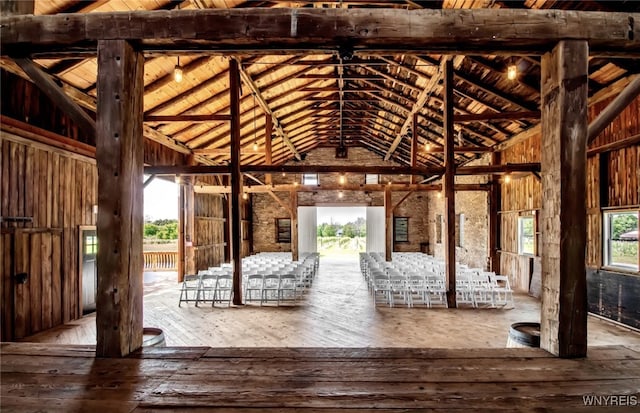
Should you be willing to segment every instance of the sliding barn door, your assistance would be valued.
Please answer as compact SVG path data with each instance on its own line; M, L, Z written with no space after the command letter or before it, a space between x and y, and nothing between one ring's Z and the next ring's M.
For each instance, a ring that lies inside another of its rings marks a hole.
M304 253L317 252L317 207L298 207L298 249L299 253Z
M384 255L385 251L385 207L366 207L366 252L376 252Z

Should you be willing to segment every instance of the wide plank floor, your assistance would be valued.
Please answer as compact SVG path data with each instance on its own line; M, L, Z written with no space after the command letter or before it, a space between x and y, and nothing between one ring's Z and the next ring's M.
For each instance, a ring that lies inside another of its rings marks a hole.
M125 359L96 359L92 346L68 346L25 343L3 343L1 347L1 411L6 412L229 412L329 412L348 409L353 412L435 412L468 411L478 412L561 411L639 411L636 403L640 390L640 354L623 346L591 347L587 359L558 359L539 349L307 348L213 348L207 347L147 348ZM611 408L590 406L587 397L594 396L624 396L628 405Z
M390 308L383 306L374 307L359 269L357 256L321 257L319 273L311 289L297 306L260 306L256 304L237 307L178 305L179 287L174 276L145 274L144 320L146 326L162 328L168 346L253 347L378 347L503 348L507 342L509 327L513 322L540 321L540 301L523 294L517 296L515 309L496 309ZM31 342L70 344L95 344L95 317L90 316L25 339ZM640 349L640 334L590 316L588 330L589 345L595 346L620 344Z

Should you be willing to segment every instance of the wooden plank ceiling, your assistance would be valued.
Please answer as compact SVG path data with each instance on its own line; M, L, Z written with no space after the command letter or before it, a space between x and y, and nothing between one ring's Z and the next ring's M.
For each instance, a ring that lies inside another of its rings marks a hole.
M319 146L363 146L380 155L404 164L410 164L411 117L418 112L419 166L442 166L442 97L443 92L440 70L441 55L373 54L354 53L346 47L331 54L303 55L299 54L247 55L226 56L206 54L148 54L145 66L145 116L221 115L229 114L229 60L237 59L242 72L241 115L241 160L243 164L264 164L265 138L272 139L274 165L296 158L287 141L304 157L305 153ZM519 2L479 0L314 1L170 0L101 0L90 2L74 0L37 0L35 14L84 13L141 10L252 7L275 8L360 8L387 7L408 9L429 8L496 8L513 7L543 9L550 8L607 11L640 11L640 3L629 1L554 1L528 0ZM460 115L539 111L540 102L540 57L475 55L454 60L454 114ZM197 121L148 122L147 126L187 146L196 154L210 159L212 164L229 163L230 121ZM493 147L540 122L530 114L521 118L507 120L491 119L456 124L456 146L473 147ZM96 96L96 59L71 58L67 59L37 59L36 63L64 84L77 100L92 101ZM594 58L590 60L590 96L633 74L640 73L640 63L634 60ZM271 137L265 137L265 112L272 114L277 124ZM457 152L456 163L463 164L477 157L479 153ZM509 80L506 75L508 65L517 65L518 73L516 80ZM178 62L183 71L183 81L175 82L173 73ZM15 72L20 72L8 59L2 59L2 67Z

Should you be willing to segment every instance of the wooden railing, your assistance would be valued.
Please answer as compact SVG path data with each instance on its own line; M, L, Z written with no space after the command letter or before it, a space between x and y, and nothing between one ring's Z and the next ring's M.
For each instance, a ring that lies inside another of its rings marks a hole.
M168 251L164 252L160 251L155 251L153 252L144 252L144 271L177 271L178 253L173 251Z

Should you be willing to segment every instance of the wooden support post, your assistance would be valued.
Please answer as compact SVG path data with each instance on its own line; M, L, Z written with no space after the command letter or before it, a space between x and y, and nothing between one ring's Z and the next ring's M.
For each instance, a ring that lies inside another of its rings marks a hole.
M178 282L182 282L184 280L185 272L185 222L186 218L185 211L185 189L182 183L182 178L178 178L179 189L178 206L178 260L177 264Z
M443 84L444 91L443 114L444 138L445 142L444 149L445 171L443 184L444 194L444 216L445 229L444 233L445 253L445 270L447 290L447 300L449 309L457 307L456 298L456 267L455 222L455 190L454 186L455 180L454 134L453 121L453 67L451 59L445 58L442 64Z
M229 63L231 130L231 173L230 177L231 183L230 203L231 227L231 245L233 273L233 301L234 305L242 305L241 287L242 277L241 250L241 205L240 201L242 189L242 175L240 169L240 148L241 144L240 125L240 79L238 63L236 60L230 58Z
M500 258L499 254L500 244L500 217L499 212L501 208L501 185L499 176L493 175L490 178L489 205L489 222L488 245L488 251L489 257L488 264L489 270L499 274L500 272ZM494 152L492 155L492 165L496 165L500 164L500 152Z
M384 193L385 222L385 261L389 262L392 261L393 243L393 213L392 192L389 188L385 188Z
M96 357L122 357L141 347L143 324L143 286L142 282L143 262L142 246L143 240L143 138L142 130L144 74L144 57L125 40L100 40L98 44L98 71L97 82L98 100L96 154L98 174L98 203L97 234L101 247L98 251L97 260L98 281L96 326L97 330Z
M265 114L265 165L272 165L272 145L273 123L273 119L269 114ZM265 176L265 183L268 185L272 184L272 176L269 172Z
M184 177L182 188L184 192L184 270L186 274L196 274L197 272L195 261L194 237L195 229L194 205L195 201L195 196L193 182L193 177Z
M291 231L291 244L292 260L296 262L299 258L299 254L298 241L299 236L298 231L298 192L293 189L290 193Z
M541 348L561 357L584 357L587 351L587 299L585 255L586 239L586 172L587 120L588 43L581 40L559 41L553 50L542 57L541 80L542 113L541 117L542 131L542 207L541 212L542 244L542 295L541 318Z
M418 112L413 115L412 129L411 152L411 167L417 167L418 143ZM421 180L419 176L413 175L411 177L411 183L417 183Z

